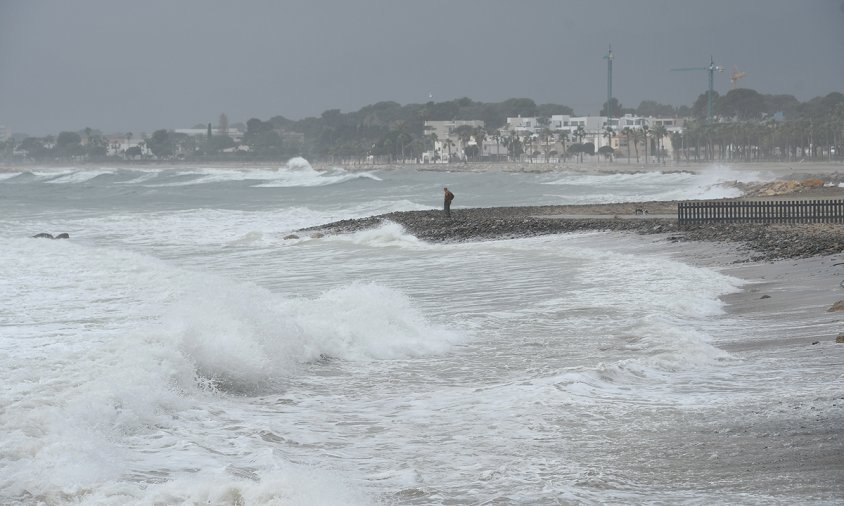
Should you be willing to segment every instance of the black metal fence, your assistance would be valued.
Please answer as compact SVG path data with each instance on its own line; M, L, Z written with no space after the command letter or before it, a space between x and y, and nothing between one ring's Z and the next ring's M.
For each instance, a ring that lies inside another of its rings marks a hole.
M844 199L832 200L774 201L705 201L683 202L678 203L678 222L680 226L705 223L844 223Z

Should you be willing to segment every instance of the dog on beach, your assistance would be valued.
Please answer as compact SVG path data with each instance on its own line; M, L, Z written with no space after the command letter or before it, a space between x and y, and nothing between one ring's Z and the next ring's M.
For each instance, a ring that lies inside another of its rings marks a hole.
M635 214L638 215L642 214L643 215L647 215L648 213L648 211L642 208L639 208L635 209Z

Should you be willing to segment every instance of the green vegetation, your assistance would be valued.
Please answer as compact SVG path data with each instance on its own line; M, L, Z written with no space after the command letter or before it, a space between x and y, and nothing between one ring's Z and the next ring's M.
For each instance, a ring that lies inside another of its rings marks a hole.
M579 159L596 153L594 143L584 141L586 131L556 132L549 128L549 117L559 114L575 115L570 107L554 104L538 104L528 98L514 98L498 103L482 103L463 98L446 102L402 105L394 102L380 102L346 114L337 109L324 111L320 116L294 121L278 115L267 120L248 119L241 140L230 137L228 119L222 114L216 132L208 122L206 134L196 136L160 128L144 138L128 133L107 137L92 128L40 138L32 137L0 143L0 159L15 161L91 161L156 159L200 161L282 161L295 156L338 163L391 162L418 160L438 142L443 147L435 158L453 157L460 149L470 160L479 157L478 144L495 143L496 158L543 157L572 155ZM651 100L642 101L636 109L625 108L613 97L612 111L646 117L688 118L683 133L669 131L663 126L602 132L604 138L620 137L626 141L626 152L596 151L609 159L625 155L638 161L640 142L646 156L678 160L765 160L844 159L844 94L834 93L802 103L791 95L764 95L750 89L736 89L713 97L716 120L706 122L706 93L701 94L691 107L664 105ZM483 120L484 128L462 126L455 129L453 139L439 139L423 125L428 120ZM536 136L514 135L504 129L508 117L535 117L541 128ZM674 153L665 152L664 138L670 138ZM563 145L560 153L552 149L555 143ZM202 123L197 130L206 130Z

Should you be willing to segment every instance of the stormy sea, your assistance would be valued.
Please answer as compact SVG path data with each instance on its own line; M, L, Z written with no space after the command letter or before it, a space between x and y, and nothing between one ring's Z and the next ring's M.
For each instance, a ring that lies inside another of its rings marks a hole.
M724 181L763 176L716 166L693 172L596 173L560 170L529 172L335 168L316 170L301 157L276 167L44 167L0 174L0 504L585 504L676 503L706 504L835 503L828 490L812 491L792 474L757 479L741 466L741 427L769 414L771 398L808 404L819 397L817 363L808 355L763 354L753 359L730 348L738 341L785 331L731 314L722 298L745 289L745 281L714 269L682 262L654 237L593 232L514 239L434 244L419 241L394 223L352 234L313 236L297 230L338 220L401 211L441 208L443 185L455 192L452 214L469 207L598 203L738 196ZM69 240L35 239L37 233L68 233Z

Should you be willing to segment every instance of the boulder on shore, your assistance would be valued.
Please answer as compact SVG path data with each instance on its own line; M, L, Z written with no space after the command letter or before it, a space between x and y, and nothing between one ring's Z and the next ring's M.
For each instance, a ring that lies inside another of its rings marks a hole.
M840 300L836 302L826 311L829 312L833 312L844 311L844 300Z

